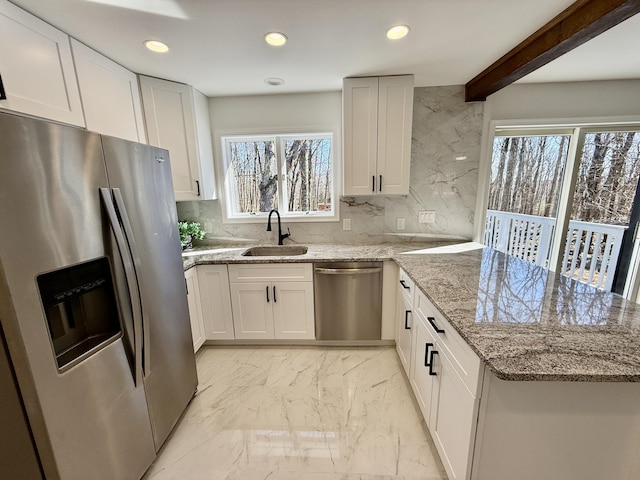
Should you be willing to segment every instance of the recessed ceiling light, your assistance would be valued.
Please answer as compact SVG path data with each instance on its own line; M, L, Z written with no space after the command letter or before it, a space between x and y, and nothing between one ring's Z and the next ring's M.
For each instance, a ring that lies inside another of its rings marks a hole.
M410 30L409 26L405 25L396 25L389 28L386 33L387 38L394 40L402 38L406 36Z
M287 40L287 36L285 34L278 32L267 32L264 37L265 41L270 45L275 46L281 46L285 44Z
M154 52L160 53L164 53L168 51L169 47L164 43L160 41L156 40L148 40L143 43L146 47L146 48Z
M278 86L284 84L285 82L283 79L275 77L270 77L265 79L265 83L269 85L276 86Z

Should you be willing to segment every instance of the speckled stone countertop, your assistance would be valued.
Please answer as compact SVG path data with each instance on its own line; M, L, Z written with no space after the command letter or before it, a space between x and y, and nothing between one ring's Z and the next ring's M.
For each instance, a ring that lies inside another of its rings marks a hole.
M434 242L427 245L397 244L355 246L347 245L309 245L308 254L288 257L245 257L240 254L248 247L229 247L206 253L188 252L184 260L185 269L196 264L229 263L254 263L393 260L405 271L498 378L515 381L524 380L640 382L640 305L626 301L620 296L600 291L523 261L475 244L466 244L470 249L450 247L451 242Z

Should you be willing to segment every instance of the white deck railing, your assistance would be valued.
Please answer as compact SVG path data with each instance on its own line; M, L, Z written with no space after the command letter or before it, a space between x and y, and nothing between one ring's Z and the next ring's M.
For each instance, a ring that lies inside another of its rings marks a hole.
M612 288L614 276L622 243L623 234L627 227L577 221L570 221L568 234L564 250L561 274L608 291ZM548 269L556 218L535 216L488 210L487 214L484 241L485 245Z

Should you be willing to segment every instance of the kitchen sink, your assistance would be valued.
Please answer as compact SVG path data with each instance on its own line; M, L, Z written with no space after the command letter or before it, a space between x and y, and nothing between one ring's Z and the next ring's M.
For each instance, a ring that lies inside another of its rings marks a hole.
M308 249L306 246L292 245L277 246L262 246L252 247L243 252L241 256L292 256L303 255L307 253Z

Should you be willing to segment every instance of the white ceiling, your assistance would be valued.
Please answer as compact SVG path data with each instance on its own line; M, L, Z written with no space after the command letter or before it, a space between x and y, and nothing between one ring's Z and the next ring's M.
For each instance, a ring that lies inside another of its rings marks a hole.
M414 74L416 86L464 84L568 6L573 0L47 0L10 0L135 72L191 84L208 96L219 96L340 90L343 76ZM640 16L636 17L534 73L524 81L570 81L617 78L640 78ZM393 42L385 38L385 28L398 23L410 24L411 30L406 38ZM263 34L274 30L284 32L290 40L284 47L270 47L263 42ZM143 40L160 39L172 47L168 54L155 54L144 49ZM267 76L285 79L285 84L277 87L264 84Z

